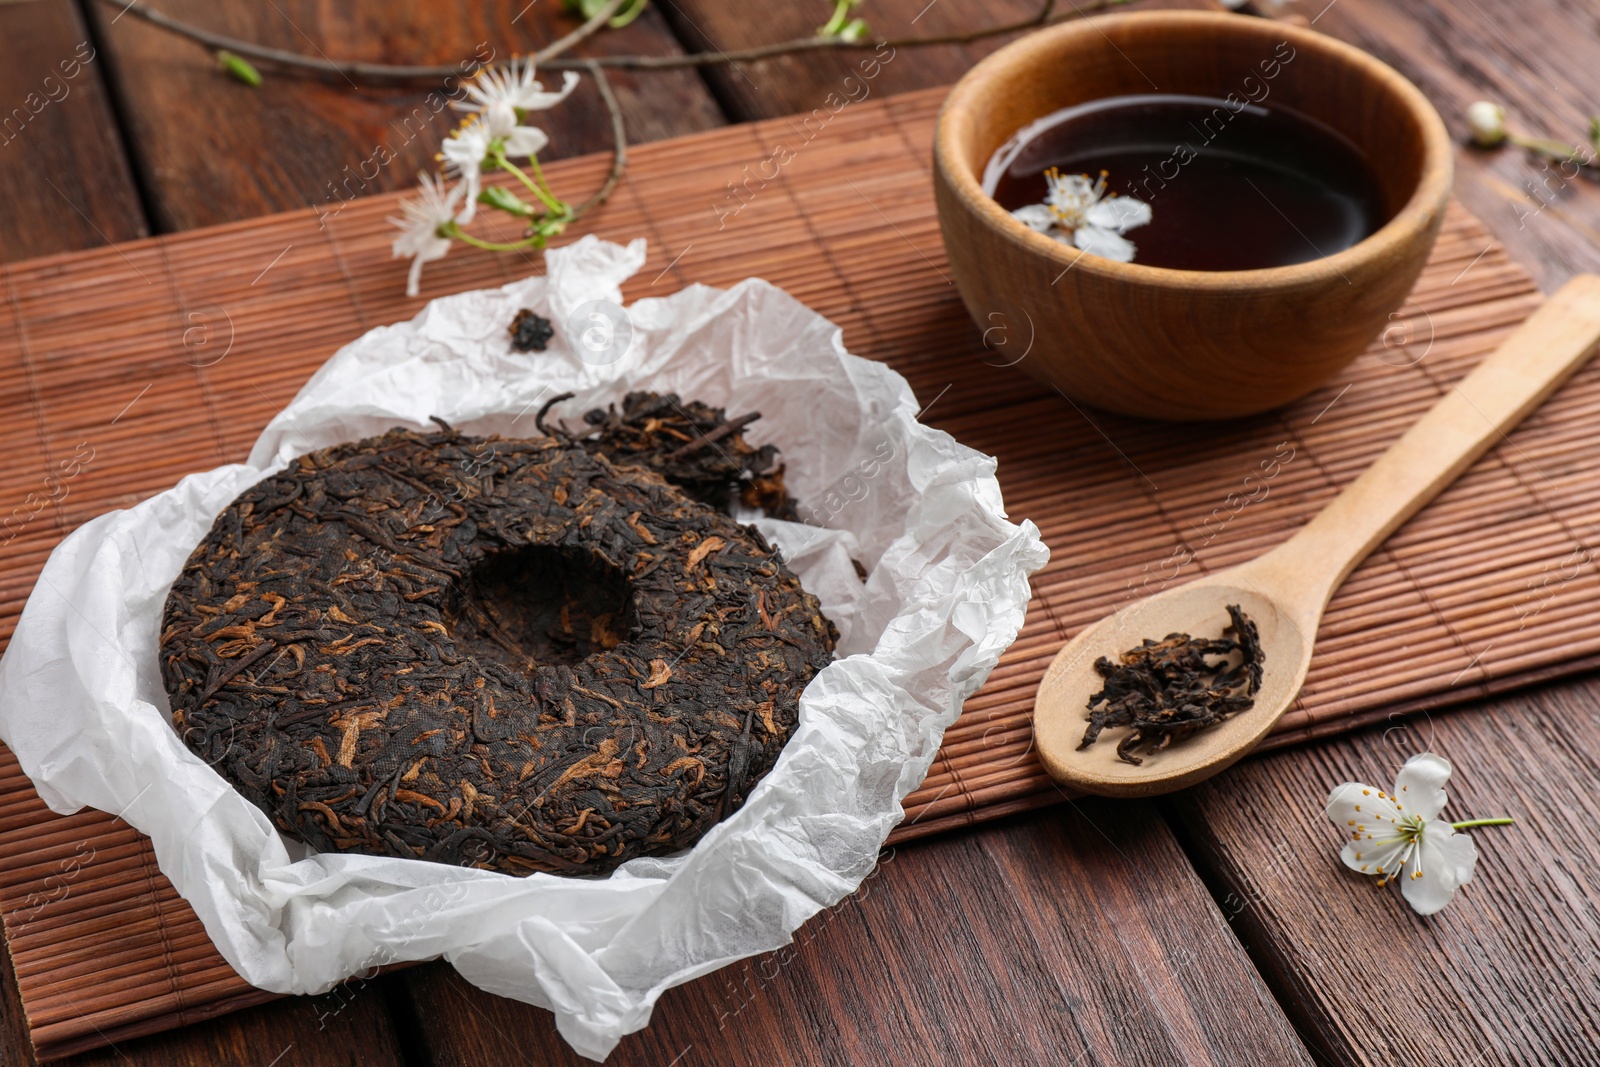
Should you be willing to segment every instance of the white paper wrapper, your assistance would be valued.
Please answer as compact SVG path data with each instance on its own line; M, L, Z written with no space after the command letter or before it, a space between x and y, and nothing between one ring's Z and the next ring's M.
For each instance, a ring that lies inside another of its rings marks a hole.
M1033 524L1006 521L992 460L915 421L918 403L898 373L845 352L838 328L770 284L751 279L727 291L700 286L634 304L608 337L605 316L620 317L620 284L645 262L644 241L622 247L588 237L547 255L548 276L435 300L410 322L376 329L336 353L263 433L247 462L195 475L137 507L100 516L69 536L50 557L0 665L0 732L52 809L67 814L86 804L119 815L151 837L161 869L194 907L221 953L253 985L284 993L316 993L376 965L442 956L480 988L552 1009L561 1033L582 1055L602 1059L623 1035L644 1027L661 992L735 960L782 946L805 920L857 888L902 812L899 801L923 779L944 730L1016 636L1029 598L1028 578L1048 557ZM838 656L803 692L798 731L744 806L685 854L630 861L606 879L512 876L405 859L315 853L283 837L211 767L187 750L171 726L157 665L158 624L169 587L219 511L246 487L304 452L440 417L469 433L536 436L533 419L545 399L570 389L579 395L559 409L570 421L588 407L618 400L631 388L652 388L763 416L748 436L780 445L802 513L829 528L758 519L843 634ZM533 307L556 323L557 337L543 355L511 352L506 325L518 308ZM871 571L863 586L850 559Z

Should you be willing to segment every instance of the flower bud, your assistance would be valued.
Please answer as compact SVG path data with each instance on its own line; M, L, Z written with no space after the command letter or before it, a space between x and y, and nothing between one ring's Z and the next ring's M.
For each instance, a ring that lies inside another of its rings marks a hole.
M1489 101L1477 101L1469 106L1466 115L1473 143L1481 147L1496 147L1505 141L1507 137L1505 122L1506 113L1504 107Z

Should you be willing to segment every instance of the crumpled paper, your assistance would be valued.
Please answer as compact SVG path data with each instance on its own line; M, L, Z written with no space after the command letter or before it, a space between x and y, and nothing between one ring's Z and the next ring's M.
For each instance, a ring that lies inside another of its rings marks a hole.
M1029 597L1028 576L1048 558L1034 524L1007 522L991 459L916 421L918 402L898 373L845 352L838 328L772 285L754 278L725 291L699 285L622 309L619 285L645 263L643 240L624 247L588 237L547 255L548 276L434 300L410 322L375 329L337 352L262 433L247 462L196 474L134 508L102 515L74 532L51 554L0 665L0 733L53 811L69 813L87 805L117 814L150 837L161 869L195 909L220 952L251 984L280 993L313 994L375 966L442 956L480 988L553 1010L561 1033L580 1054L602 1060L624 1035L644 1027L661 992L741 958L782 947L806 919L852 892L870 871L908 793L923 780L945 729L1018 633ZM632 860L602 880L539 875L524 878L406 859L318 853L283 837L172 729L157 664L159 620L169 587L219 511L245 488L305 452L440 417L468 433L534 436L538 407L562 391L578 394L555 413L573 422L589 407L619 400L632 387L676 392L739 412L761 411L748 437L780 446L807 525L753 517L843 633L837 657L804 690L797 732L743 807L684 854ZM547 353L513 353L506 326L526 306L556 323Z

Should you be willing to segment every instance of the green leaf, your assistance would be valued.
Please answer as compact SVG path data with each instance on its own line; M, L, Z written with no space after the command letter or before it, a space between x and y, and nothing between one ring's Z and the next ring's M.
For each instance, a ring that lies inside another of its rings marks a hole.
M648 5L649 0L635 0L632 4L621 11L609 21L608 25L612 28L617 29L624 28L636 19L645 9Z
M262 76L251 64L241 57L227 50L221 50L217 54L219 68L236 80L252 88L259 88L263 83Z
M816 33L818 37L829 38L837 36L848 20L848 12L856 5L849 0L835 0L835 10L828 22L817 28Z
M497 186L488 186L480 191L477 200L481 203L523 218L533 218L537 213L536 209L505 188Z
M1600 152L1600 116L1591 116L1590 121L1590 142L1595 148L1597 152Z

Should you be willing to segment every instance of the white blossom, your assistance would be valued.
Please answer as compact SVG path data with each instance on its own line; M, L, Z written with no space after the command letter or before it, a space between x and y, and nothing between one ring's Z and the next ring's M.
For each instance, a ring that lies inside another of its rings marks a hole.
M1452 772L1449 762L1436 754L1426 753L1410 758L1398 773L1393 794L1361 783L1345 782L1330 792L1326 811L1347 838L1340 856L1347 867L1377 878L1380 886L1399 878L1403 895L1418 914L1431 915L1444 907L1459 888L1471 880L1478 854L1470 834L1458 833L1450 822L1437 818L1448 800L1443 787Z
M452 173L459 174L465 185L466 205L459 221L470 222L474 216L481 183L481 169L496 144L507 158L533 157L548 144L548 137L541 128L523 124L529 112L547 109L565 100L580 80L576 72L565 72L561 90L545 91L536 78L532 59L514 59L505 68L482 70L463 86L468 101L452 101L451 106L471 115L443 144L440 155Z
M481 167L488 153L491 137L485 124L475 117L466 122L441 144L440 158L446 163L448 171L460 177L465 195L465 208L459 220L464 223L471 221L475 215L476 204L481 185Z
M464 189L460 184L446 190L444 182L432 175L422 174L417 198L404 200L399 204L404 217L388 220L402 231L392 244L393 258L411 257L412 261L408 275L407 297L415 297L419 294L421 270L424 264L444 257L450 249L451 239L440 234L441 228L457 221L458 206Z
M1073 245L1083 251L1123 262L1132 262L1137 248L1121 234L1150 222L1154 214L1148 203L1107 193L1104 172L1092 183L1087 175L1063 175L1053 168L1045 176L1049 187L1045 203L1018 208L1011 213L1023 224L1062 243Z

